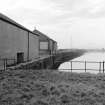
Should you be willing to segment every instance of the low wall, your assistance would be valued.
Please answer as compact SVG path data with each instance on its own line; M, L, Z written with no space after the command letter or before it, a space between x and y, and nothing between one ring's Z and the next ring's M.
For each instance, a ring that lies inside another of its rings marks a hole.
M57 55L53 55L45 57L41 57L37 59L34 60L36 61L33 61L21 64L18 65L13 68L12 66L12 70L13 69L58 69L61 64L68 61L80 56L84 54L85 52L80 50L76 51L78 50L74 51L68 52L59 53L55 54Z

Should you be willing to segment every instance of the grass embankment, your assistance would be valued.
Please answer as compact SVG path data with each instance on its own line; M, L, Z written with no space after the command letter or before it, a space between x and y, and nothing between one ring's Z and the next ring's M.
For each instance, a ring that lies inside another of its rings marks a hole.
M46 70L40 71L29 70L27 71L19 70L13 71L7 71L2 73L1 71L0 76L0 105L105 105L105 75L100 74L96 75L85 73L87 74L66 73L68 72L50 71Z
M61 64L65 62L69 61L73 59L81 56L85 54L86 52L87 51L80 49L82 50L75 49L71 50L70 51L68 50L60 50L54 57L54 63L52 67L50 68L53 69L58 69L58 68L60 65Z

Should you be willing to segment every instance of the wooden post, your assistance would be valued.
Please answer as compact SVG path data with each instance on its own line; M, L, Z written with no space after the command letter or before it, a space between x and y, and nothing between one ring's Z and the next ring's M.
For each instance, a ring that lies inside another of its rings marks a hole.
M104 60L103 62L103 74L104 72Z
M72 60L71 62L71 73L72 71Z
M86 60L85 62L85 73L86 71Z
M101 73L101 62L99 62L99 73Z

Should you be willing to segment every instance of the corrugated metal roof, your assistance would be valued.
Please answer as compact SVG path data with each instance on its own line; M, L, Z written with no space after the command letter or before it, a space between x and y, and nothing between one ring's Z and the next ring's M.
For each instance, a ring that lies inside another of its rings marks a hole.
M32 31L19 24L13 20L1 13L0 14L0 20L2 20L9 23L18 27L31 33L38 36L40 35L36 34Z

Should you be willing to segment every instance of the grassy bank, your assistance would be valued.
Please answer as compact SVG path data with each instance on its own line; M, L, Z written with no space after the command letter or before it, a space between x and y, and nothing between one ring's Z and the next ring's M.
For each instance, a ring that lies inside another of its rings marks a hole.
M12 71L0 72L0 105L105 105L105 75L103 74L99 74L95 75L95 74L82 73L80 74L63 72L46 70L41 70L43 71L38 70L34 71L35 70L26 70L28 71L22 70L16 70Z

